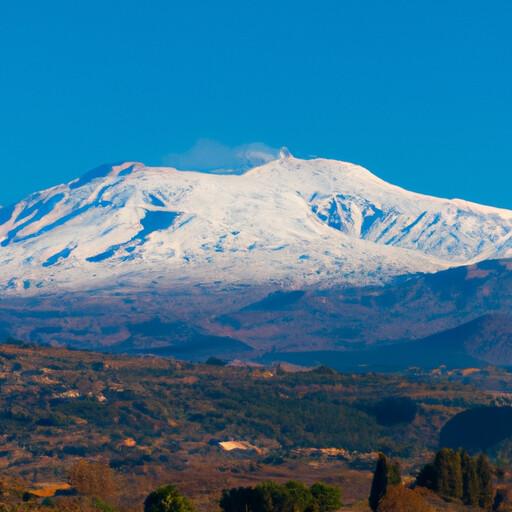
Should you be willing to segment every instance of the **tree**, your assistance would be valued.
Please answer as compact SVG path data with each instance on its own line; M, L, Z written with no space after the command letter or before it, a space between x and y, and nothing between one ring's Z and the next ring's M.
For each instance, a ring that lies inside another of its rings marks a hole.
M433 510L421 495L413 490L405 488L401 485L397 485L390 488L379 504L377 511L380 512L433 512Z
M262 512L282 512L287 511L293 508L293 504L290 499L289 492L284 485L281 485L270 481L268 482L264 482L255 487L255 492L254 507L253 511Z
M478 502L479 506L485 510L490 510L493 503L493 493L492 468L486 455L482 454L478 456L476 463L476 470L479 486L479 497Z
M316 483L311 486L311 491L315 505L315 509L319 512L332 512L337 510L342 507L341 492L339 488L321 483Z
M465 450L454 451L450 449L444 448L437 453L433 464L426 464L419 473L416 481L416 485L429 488L441 496L459 499L466 505L474 507L478 506L486 510L490 510L492 506L494 493L493 484L493 472L487 456L482 454L475 458L471 457Z
M166 485L160 487L148 495L144 503L144 512L195 512L195 508L189 500L181 494L175 486L171 485Z
M211 356L206 360L205 364L215 366L225 366L227 365L227 361L224 360L213 356Z
M220 502L220 507L225 512L333 512L341 507L341 493L339 489L322 483L317 483L309 488L300 482L292 481L282 484L269 481L258 484L255 488L245 487L235 488L228 490L224 490Z
M255 509L255 500L256 496L255 489L248 487L240 487L222 491L220 502L220 507L225 512L247 512Z
M460 454L457 452L452 452L452 458L451 462L452 472L452 479L450 483L452 490L452 496L457 499L462 499L463 493L463 488L462 467Z
M286 502L288 506L284 509L294 512L304 512L311 509L313 504L313 497L311 491L307 486L300 482L294 481L290 481L285 484L286 494Z
M395 462L395 463L388 464L388 486L393 486L402 484L401 483L401 475L400 468L399 464Z
M433 463L426 463L420 471L416 479L416 485L418 486L427 488L431 490L436 491L438 479L436 467Z
M380 452L376 465L372 482L369 500L369 506L375 512L378 508L379 502L385 495L389 486L398 485L401 481L400 470L398 464L389 463L385 455Z
M447 448L442 448L436 455L434 464L436 475L435 491L442 496L461 499L463 493L462 472L460 455L452 450Z
M386 493L387 487L387 459L383 454L379 454L373 477L369 499L369 505L373 512L377 511L379 503Z
M477 506L479 501L479 484L476 467L476 462L465 450L461 450L460 453L461 468L462 474L462 482L463 486L462 499L465 505L472 506Z
M373 407L373 411L379 424L390 426L398 424L404 424L411 423L416 418L418 407L415 401L408 397L397 397L388 397L379 402Z
M115 502L118 494L118 487L115 473L108 465L97 462L90 462L85 460L81 460L72 465L69 475L69 481L70 485L83 495L99 498L108 503Z
M503 488L497 490L496 493L492 510L496 512L512 512L512 497L510 489Z

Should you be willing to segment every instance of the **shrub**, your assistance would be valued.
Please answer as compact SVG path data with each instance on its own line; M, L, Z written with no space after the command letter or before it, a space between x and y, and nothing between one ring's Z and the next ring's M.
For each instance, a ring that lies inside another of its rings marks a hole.
M213 357L209 357L206 361L205 364L215 366L226 366L227 364L227 362L226 361L216 357L212 356Z
M79 493L86 496L96 497L107 502L114 501L118 493L116 478L114 471L107 465L101 463L91 462L80 460L71 467L69 478L69 483Z
M390 488L379 504L377 510L379 512L433 512L432 507L427 503L423 497L413 490L412 490L399 485Z
M341 491L339 488L321 483L316 483L311 486L311 492L313 496L313 499L316 505L316 509L320 512L332 512L339 509L342 505L341 496Z
M322 483L317 483L309 488L300 482L290 481L283 485L270 481L259 484L255 488L243 487L224 490L220 502L221 509L226 512L333 512L341 507L341 493L339 489Z
M195 512L194 507L190 501L180 493L176 487L172 485L166 485L161 487L160 487L148 495L144 503L144 512Z
M373 411L379 424L389 426L404 423L410 423L415 419L418 408L415 401L408 397L390 397L381 401L374 406Z

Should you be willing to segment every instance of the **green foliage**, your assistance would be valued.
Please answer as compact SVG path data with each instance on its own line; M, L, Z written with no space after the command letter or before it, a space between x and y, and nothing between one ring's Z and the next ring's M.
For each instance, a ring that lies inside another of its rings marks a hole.
M339 489L322 483L317 483L309 488L300 482L290 481L283 485L273 482L264 482L253 488L249 487L243 487L224 490L220 502L220 507L225 512L333 512L341 507L341 493Z
M486 452L493 447L511 437L510 435L512 426L512 407L508 406L487 406L485 407L476 407L465 410L452 417L443 427L440 433L440 442L442 446L455 448L461 446L468 450L471 453Z
M46 507L51 508L55 506L55 503L53 499L49 497L47 497L42 500L41 505L42 507Z
M240 487L238 488L234 488L227 490L223 490L219 505L224 512L243 512L256 510L255 495L254 490L249 487Z
M227 365L227 361L224 360L213 356L211 356L206 360L205 364L215 366L225 366Z
M389 462L384 454L380 453L376 465L373 477L369 498L369 505L373 512L377 510L380 502L387 492L389 486L399 485L401 482L400 470L398 464Z
M416 416L418 408L415 401L408 397L389 397L382 400L375 405L372 411L375 415L379 424L390 426L400 424L407 424L413 422Z
M485 510L490 510L493 502L493 494L492 469L486 455L482 454L478 456L476 463L476 471L479 484L479 497L478 502L479 506Z
M99 498L94 498L93 500L93 504L96 509L100 512L117 512L117 509Z
M464 449L457 452L443 447L436 455L434 462L425 465L420 472L416 480L416 486L429 488L441 496L448 498L460 499L466 505L474 507L478 506L486 510L491 510L494 492L493 485L493 475L491 466L487 457L482 454L475 458L470 456Z
M489 398L483 393L451 381L427 377L423 380L401 376L369 374L363 375L345 375L326 368L294 373L206 364L192 365L154 358L150 360L51 348L24 348L14 345L0 346L0 369L3 393L0 397L0 416L3 432L14 443L3 449L7 458L17 457L15 446L24 446L31 457L50 457L52 461L100 455L117 467L128 470L147 465L158 465L172 459L176 465L184 464L185 454L176 454L178 443L191 442L202 443L205 451L215 450L208 444L208 439L271 440L279 444L283 454L300 447L315 448L338 446L350 451L365 452L379 450L405 458L412 458L437 445L437 426L462 408L474 407ZM129 437L135 439L138 445L127 451L122 442ZM421 421L409 423L400 418L412 418L414 403ZM25 373L22 380L10 369L17 362ZM379 418L372 409L378 401L380 405ZM165 444L155 443L156 436L166 440Z
M341 497L341 490L337 487L332 486L321 483L316 483L311 486L311 492L314 502L316 503L318 512L329 512L334 511L340 508L342 504Z
M148 495L144 503L144 512L195 512L195 508L189 500L181 494L175 486L170 485L160 487Z
M286 506L281 510L292 510L295 512L301 512L312 509L313 501L313 497L311 491L307 486L300 482L290 481L285 484L285 490L282 495L285 503L288 502Z
M432 490L436 490L437 482L437 474L435 465L432 463L428 463L423 466L418 475L416 481L416 486L424 487Z
M23 493L22 498L23 501L26 502L33 500L36 496L31 493L27 491Z
M436 455L434 462L437 478L435 488L436 492L442 496L462 499L463 489L461 462L459 453L447 448L442 448Z
M388 465L388 486L392 486L401 484L401 478L400 467L398 463L393 463Z
M477 468L475 459L469 456L469 455L465 450L461 450L460 455L463 487L462 498L465 505L472 506L477 506L479 501L479 483L477 475Z

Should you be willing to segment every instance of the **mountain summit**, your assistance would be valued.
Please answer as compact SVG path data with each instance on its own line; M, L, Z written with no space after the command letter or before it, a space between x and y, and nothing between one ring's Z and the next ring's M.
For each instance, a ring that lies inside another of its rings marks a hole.
M283 148L279 159L237 175L212 174L146 166L136 162L102 166L69 183L36 193L12 206L0 209L0 289L26 293L55 289L88 289L121 285L138 289L153 286L169 288L201 284L274 284L291 288L304 285L367 284L386 282L395 276L420 272L433 272L486 259L512 256L512 211L483 206L460 200L446 200L410 192L385 182L360 166L326 159L300 160Z

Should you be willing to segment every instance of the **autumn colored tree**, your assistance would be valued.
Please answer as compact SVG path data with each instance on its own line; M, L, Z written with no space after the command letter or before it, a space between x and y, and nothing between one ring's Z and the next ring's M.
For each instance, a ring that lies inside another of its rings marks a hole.
M401 485L397 485L389 488L385 496L381 499L376 512L433 512L432 508L421 495L413 490L406 488Z
M84 460L80 460L71 467L69 474L69 483L74 488L82 495L96 497L108 503L115 503L118 496L118 487L115 473L108 465L97 462L91 462Z

